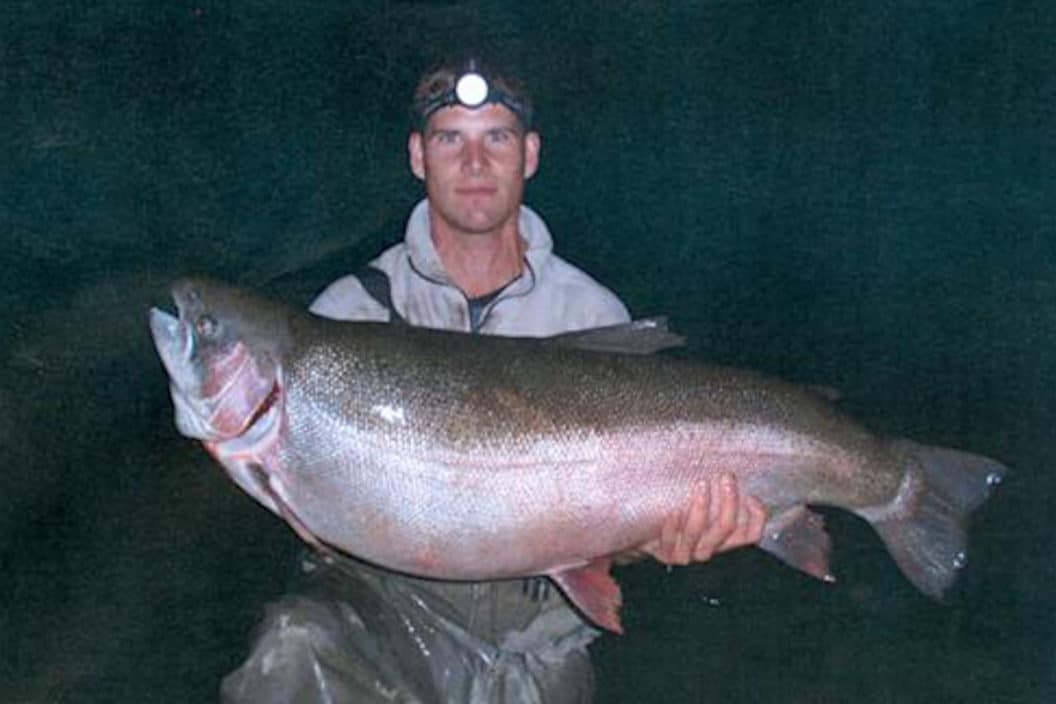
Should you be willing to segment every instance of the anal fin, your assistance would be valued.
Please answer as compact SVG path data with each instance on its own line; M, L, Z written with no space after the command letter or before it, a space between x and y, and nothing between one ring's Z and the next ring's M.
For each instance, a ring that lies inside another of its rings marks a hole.
M831 546L831 539L825 529L823 516L801 505L790 507L767 522L759 547L769 552L785 563L821 580L828 582L836 581L829 568L829 557Z

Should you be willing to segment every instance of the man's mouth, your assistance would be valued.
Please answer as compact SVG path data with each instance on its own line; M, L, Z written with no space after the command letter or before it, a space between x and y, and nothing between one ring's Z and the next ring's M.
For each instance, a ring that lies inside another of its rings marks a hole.
M456 194L464 196L489 196L494 194L498 190L494 187L486 186L471 186L469 187L456 188Z

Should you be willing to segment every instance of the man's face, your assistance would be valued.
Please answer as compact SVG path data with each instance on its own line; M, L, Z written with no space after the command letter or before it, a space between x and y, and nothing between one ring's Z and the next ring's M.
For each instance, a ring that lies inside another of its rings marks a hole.
M415 175L424 181L432 209L449 227L463 234L490 234L518 217L525 181L535 173L538 163L540 141L537 133L524 131L515 115L503 105L490 104L474 110L459 106L443 108L430 117L424 131L412 133L409 142L410 164Z

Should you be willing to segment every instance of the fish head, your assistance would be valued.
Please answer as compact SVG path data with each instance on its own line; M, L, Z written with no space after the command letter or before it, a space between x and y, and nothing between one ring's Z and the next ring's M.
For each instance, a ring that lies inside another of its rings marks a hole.
M170 379L170 388L176 412L176 425L183 435L205 441L223 441L242 435L262 413L281 399L282 354L287 336L284 309L238 289L203 280L185 279L173 284L171 293L178 312L175 316L157 308L150 310L150 327L155 346Z

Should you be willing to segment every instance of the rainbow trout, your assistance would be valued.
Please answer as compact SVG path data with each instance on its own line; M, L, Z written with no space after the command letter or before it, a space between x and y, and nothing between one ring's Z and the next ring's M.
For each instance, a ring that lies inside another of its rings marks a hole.
M201 441L237 484L316 547L341 551L396 571L447 580L482 580L534 575L548 575L592 622L619 633L620 590L609 574L613 556L633 550L659 535L665 517L683 508L700 480L730 471L769 511L762 548L813 576L829 580L829 536L810 504L835 506L854 512L873 525L907 578L928 596L941 597L966 561L966 516L983 502L1007 470L984 456L876 436L850 419L819 393L757 374L655 355L610 351L614 348L643 352L670 345L675 336L648 322L542 339L485 337L381 323L331 321L216 283L185 279L171 289L179 317L152 308L149 326L168 375L180 433Z

